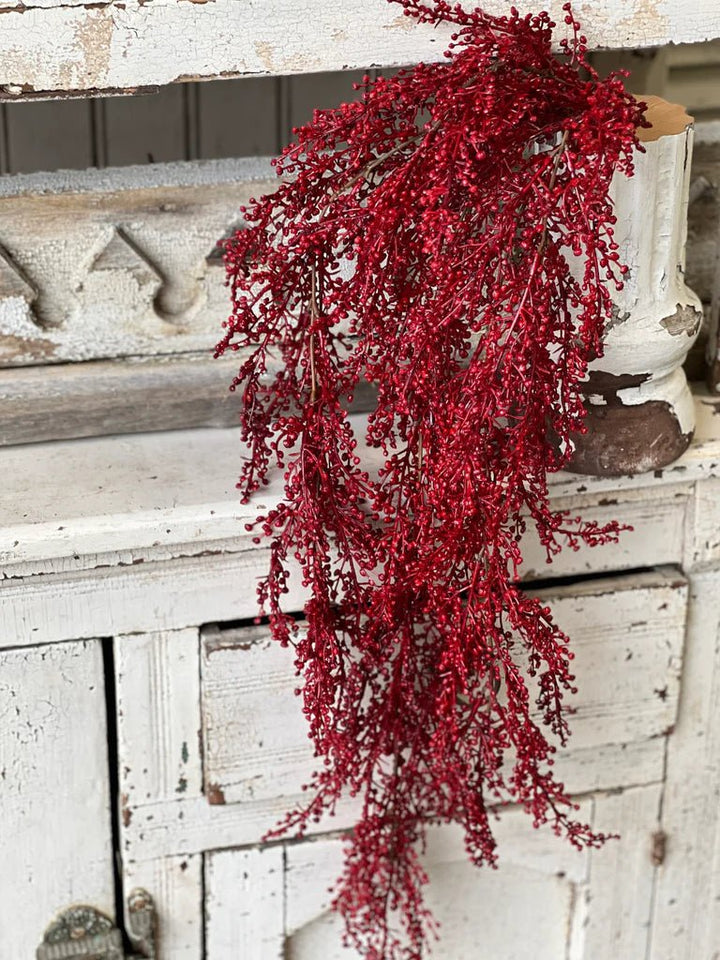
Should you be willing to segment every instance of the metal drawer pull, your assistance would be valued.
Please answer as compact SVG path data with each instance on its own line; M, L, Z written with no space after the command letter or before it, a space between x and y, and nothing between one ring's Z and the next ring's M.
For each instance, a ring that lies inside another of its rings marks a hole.
M43 942L36 950L36 960L156 960L155 927L156 917L154 903L151 896L143 889L138 888L131 891L128 898L128 936L136 953L129 955L124 954L122 933L109 918L91 906L83 905L68 908L45 931Z

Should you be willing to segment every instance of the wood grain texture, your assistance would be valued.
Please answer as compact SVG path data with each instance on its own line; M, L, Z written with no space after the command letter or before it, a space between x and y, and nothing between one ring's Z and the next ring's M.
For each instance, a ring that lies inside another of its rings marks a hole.
M112 917L114 913L114 887L103 670L100 640L90 640L49 647L0 651L0 845L6 866L0 877L1 920L0 925L0 955L25 960L33 956L45 930L58 912L76 903L88 903Z
M0 371L0 446L97 436L201 427L229 427L237 424L240 407L240 395L229 393L228 386L237 369L237 359L231 358L214 359L202 354L159 358L136 362L99 361L58 365L51 372L41 366Z
M665 734L674 723L677 709L688 590L684 578L669 570L617 578L601 578L585 584L539 591L538 596L552 608L557 623L569 635L575 656L573 667L581 693L573 704L572 737L569 750L639 742ZM303 719L301 701L293 694L298 682L291 657L261 628L245 627L234 630L205 630L202 637L202 714L205 777L221 788L226 803L241 803L288 795L297 803L299 787L308 780L315 766ZM573 782L573 772L568 769L567 780Z
M241 403L240 392L230 393L229 386L241 362L238 355L214 359L208 353L60 364L49 370L46 365L0 370L0 446L109 435L191 429L201 427L230 427L238 424ZM371 409L375 395L369 386L360 385L355 392L352 409L357 412Z
M341 0L329 6L319 0L284 0L250 5L224 0L203 4L156 0L151 4L131 0L119 6L113 3L91 4L50 0L26 6L6 0L2 9L6 25L0 35L0 60L3 64L2 81L12 96L44 91L84 91L166 84L177 80L236 75L283 74L389 65L439 59L452 31L410 24L399 9L380 0ZM689 7L681 0L658 0L649 5L641 0L585 0L577 9L591 46L623 48L698 41L720 36L720 14L714 0L701 0ZM507 5L498 0L488 0L485 6L489 13L507 13ZM547 5L555 20L562 23L562 0L553 0Z
M200 793L202 780L202 766L198 748L200 725L200 681L198 667L198 630L184 630L116 637L114 641L118 714L123 718L119 728L118 750L120 771L121 817L131 816L129 796L163 799Z

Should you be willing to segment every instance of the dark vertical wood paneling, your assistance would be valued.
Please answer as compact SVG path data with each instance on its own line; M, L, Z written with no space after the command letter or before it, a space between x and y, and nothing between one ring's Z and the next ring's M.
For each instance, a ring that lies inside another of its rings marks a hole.
M49 171L72 168L83 168L93 165L93 152L91 130L91 105L86 99L10 104L6 104L7 124L7 151L9 172Z
M187 158L186 112L186 100L183 86L177 85L163 88L159 93L132 97L106 98L105 103L105 126L107 141L107 164L111 166L180 160Z
M234 156L264 156L274 154L277 150L278 83L275 78L250 78L198 84L197 89L199 103L198 116L199 142L199 157L212 158Z
M9 162L7 150L7 113L5 104L0 104L0 174L4 174L9 172Z
M288 78L290 103L289 107L288 128L285 132L285 138L289 139L292 127L299 126L311 120L314 110L335 107L344 102L355 100L359 94L353 87L353 83L361 80L364 75L363 71L346 71L348 72L299 75Z

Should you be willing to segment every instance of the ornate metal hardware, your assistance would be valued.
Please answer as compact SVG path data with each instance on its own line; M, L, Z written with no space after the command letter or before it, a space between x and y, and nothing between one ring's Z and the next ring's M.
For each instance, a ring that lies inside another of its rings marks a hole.
M43 942L36 950L36 960L156 960L155 927L155 907L152 898L144 889L133 889L128 897L127 922L127 934L135 953L128 956L124 953L122 933L109 918L91 906L81 905L72 907L64 911L45 931Z

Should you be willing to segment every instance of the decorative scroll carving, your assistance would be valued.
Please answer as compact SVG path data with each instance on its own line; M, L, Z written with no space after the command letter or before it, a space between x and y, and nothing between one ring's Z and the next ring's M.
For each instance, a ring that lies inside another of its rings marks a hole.
M36 365L49 362L210 352L219 336L221 323L229 311L223 274L208 263L208 252L237 223L237 209L253 195L275 187L267 161L235 160L112 170L9 177L0 184L0 237L7 251L0 250L0 366Z

